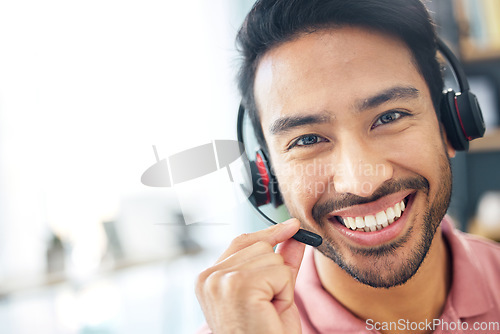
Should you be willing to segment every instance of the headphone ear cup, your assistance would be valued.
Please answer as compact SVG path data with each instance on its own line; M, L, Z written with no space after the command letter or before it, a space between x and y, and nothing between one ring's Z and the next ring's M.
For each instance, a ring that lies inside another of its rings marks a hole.
M468 90L457 95L456 97L458 109L460 112L459 117L462 122L460 123L463 127L465 136L468 141L478 138L483 137L485 130L485 125L480 106L477 97L470 91Z
M469 146L469 142L464 133L461 122L458 107L457 99L455 91L451 90L451 89L443 93L440 108L441 117L441 121L444 126L448 139L450 143L455 150L468 150Z
M259 206L272 203L275 208L283 204L282 198L280 193L277 180L272 172L269 162L265 153L264 153L262 149L256 152L256 159L250 165L252 173L253 189L252 198L254 199L256 206Z
M259 167L258 159L254 161L250 161L250 167L252 183L252 194L248 197L253 203L256 207L264 205L270 203L270 197L268 184L268 180L267 176L262 174L261 171L262 167Z

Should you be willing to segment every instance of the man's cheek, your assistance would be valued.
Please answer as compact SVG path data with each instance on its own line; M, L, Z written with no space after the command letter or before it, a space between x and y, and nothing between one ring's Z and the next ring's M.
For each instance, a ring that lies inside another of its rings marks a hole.
M309 164L305 165L295 165L283 166L277 176L281 187L286 188L286 191L292 193L300 193L302 196L315 197L318 192L323 192L326 187L325 180L328 177L321 177L325 174L320 172L312 165Z
M327 190L328 184L319 180L295 179L291 178L284 182L285 187L282 193L289 212L296 217L310 218L313 207Z
M306 192L308 198L314 199L317 200L325 194L331 193L330 184L321 180L310 180L305 187L305 194Z

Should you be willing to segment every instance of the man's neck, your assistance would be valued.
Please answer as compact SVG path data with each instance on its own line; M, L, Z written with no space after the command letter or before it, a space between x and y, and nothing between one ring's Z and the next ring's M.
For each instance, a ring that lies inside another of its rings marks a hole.
M388 289L371 287L361 283L354 279L331 260L315 250L315 261L321 283L327 291L356 316L364 320L370 319L374 322L384 323L389 322L408 321L418 323L438 319L442 313L446 300L451 281L451 261L447 245L439 228L437 232L427 255L416 274L405 284ZM385 333L405 333L402 331L381 331ZM412 330L411 333L429 333L429 331L418 331Z

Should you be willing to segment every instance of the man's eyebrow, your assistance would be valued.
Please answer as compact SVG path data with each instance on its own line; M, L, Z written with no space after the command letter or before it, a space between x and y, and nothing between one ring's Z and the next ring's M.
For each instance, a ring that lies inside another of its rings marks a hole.
M322 124L330 122L331 116L326 113L318 113L320 114L304 115L284 116L279 118L272 123L269 129L272 135L277 135L288 131L294 128L306 125L315 124Z
M419 90L413 87L396 86L388 89L377 94L371 97L365 99L356 104L357 110L362 111L373 108L379 106L384 103L395 100L405 99L405 100L417 98L419 95Z
M404 99L413 99L419 96L419 90L410 86L397 86L385 90L370 97L362 100L356 104L356 110L361 111L373 108L390 101ZM272 135L277 135L288 131L294 128L306 125L315 124L322 124L330 122L331 118L330 114L325 112L323 113L308 115L302 115L284 116L279 118L272 122L269 130Z

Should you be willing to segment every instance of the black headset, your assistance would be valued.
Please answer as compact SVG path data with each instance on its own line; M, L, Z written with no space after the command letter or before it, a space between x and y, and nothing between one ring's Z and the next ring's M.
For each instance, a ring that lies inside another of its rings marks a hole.
M450 64L460 88L460 92L456 92L451 89L444 91L440 107L441 119L446 131L449 140L454 149L461 151L467 151L471 140L482 137L485 131L485 126L481 110L477 98L470 90L469 84L465 73L459 61L442 40L438 39L437 43L439 50L445 57L449 64Z
M442 40L438 39L437 43L438 49L449 63L460 88L460 93L450 89L443 91L442 99L439 112L442 123L446 131L448 139L453 148L460 151L467 151L469 147L469 141L484 136L485 126L482 114L477 98L471 91L464 71L459 61ZM252 205L265 220L273 224L278 224L260 210L259 207L266 204L271 204L275 207L282 205L283 201L279 189L278 182L272 170L268 156L264 148L257 148L254 161L249 157L252 188L252 192L248 199ZM293 238L299 241L315 247L319 246L322 242L321 236L301 228ZM237 121L237 136L242 148L246 152L243 132L243 122L246 111L242 104L240 104Z

